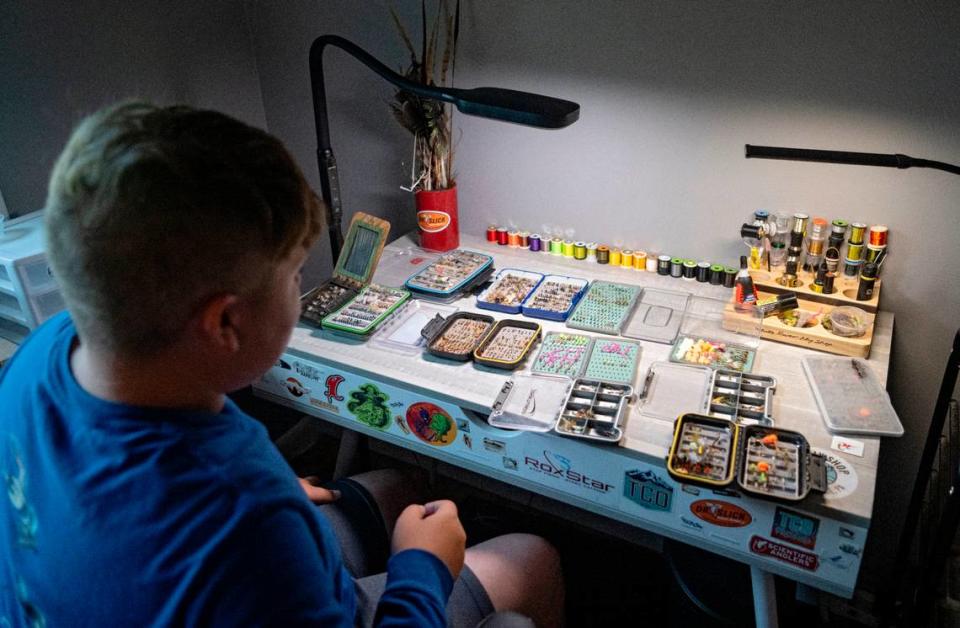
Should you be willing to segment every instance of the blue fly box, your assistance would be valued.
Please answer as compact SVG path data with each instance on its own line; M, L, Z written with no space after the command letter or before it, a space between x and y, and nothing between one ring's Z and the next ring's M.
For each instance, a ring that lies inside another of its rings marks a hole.
M521 309L524 316L557 321L565 321L581 299L589 283L586 279L556 275L546 275L538 285L522 304Z
M543 274L530 271L515 269L504 269L499 272L490 286L477 296L477 307L479 308L514 314L520 313L522 304L537 287L544 278Z
M463 249L457 249L444 255L409 278L405 283L405 287L417 295L439 298L454 297L492 266L494 260L490 255Z

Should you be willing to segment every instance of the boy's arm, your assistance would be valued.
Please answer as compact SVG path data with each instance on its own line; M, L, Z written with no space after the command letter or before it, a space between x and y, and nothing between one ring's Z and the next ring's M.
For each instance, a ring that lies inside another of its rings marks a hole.
M343 567L335 539L327 538L297 508L282 508L263 517L252 517L228 534L204 560L188 595L193 599L186 605L182 624L198 625L353 626L356 604L353 582Z
M377 609L375 625L380 626L410 625L412 619L417 626L446 626L446 603L452 590L454 579L463 567L466 536L458 517L454 502L444 500L421 505L412 505L406 508L397 520L392 539L393 556L388 563L386 586Z

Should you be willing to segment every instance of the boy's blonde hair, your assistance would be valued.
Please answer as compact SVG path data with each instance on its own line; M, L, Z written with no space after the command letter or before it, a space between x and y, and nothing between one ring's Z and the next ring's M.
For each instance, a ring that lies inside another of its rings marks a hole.
M207 299L223 292L256 297L265 285L275 264L289 255L296 246L312 244L322 227L320 204L282 143L268 134L217 112L181 107L160 107L143 103L126 103L103 109L84 120L72 134L51 175L45 212L48 258L82 339L108 351L131 356L151 355L174 342Z

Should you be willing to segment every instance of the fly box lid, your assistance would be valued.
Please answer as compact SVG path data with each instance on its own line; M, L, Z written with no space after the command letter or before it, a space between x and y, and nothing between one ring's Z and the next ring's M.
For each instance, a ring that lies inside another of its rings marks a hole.
M368 284L375 272L390 230L389 222L362 212L357 212L353 216L333 273L334 280L343 285L358 289Z
M541 326L537 323L530 321L505 319L498 322L486 335L473 352L473 358L476 363L496 368L509 369L515 369L524 361L533 346L539 338L541 333Z
M445 318L438 314L422 328L421 334L427 341L427 351L431 354L440 357L460 361L468 361L473 356L473 352L495 324L495 320L492 316L470 312L457 312Z
M801 501L812 491L824 492L827 488L826 467L823 455L813 454L808 442L802 434L793 431L758 425L741 426L729 420L697 414L685 414L677 419L667 463L667 471L675 480L685 483L717 488L729 487L735 483L744 491L763 498L793 502Z
M572 380L566 377L517 374L504 383L492 407L488 420L489 425L500 428L526 431L547 432L554 428L572 384Z

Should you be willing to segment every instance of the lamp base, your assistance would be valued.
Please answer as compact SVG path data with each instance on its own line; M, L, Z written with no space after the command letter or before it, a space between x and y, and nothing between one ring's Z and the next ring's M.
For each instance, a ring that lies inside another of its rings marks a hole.
M443 252L458 248L459 244L459 236L457 198L457 188L454 186L448 189L431 191L416 191L415 200L420 238L420 246L425 249Z

